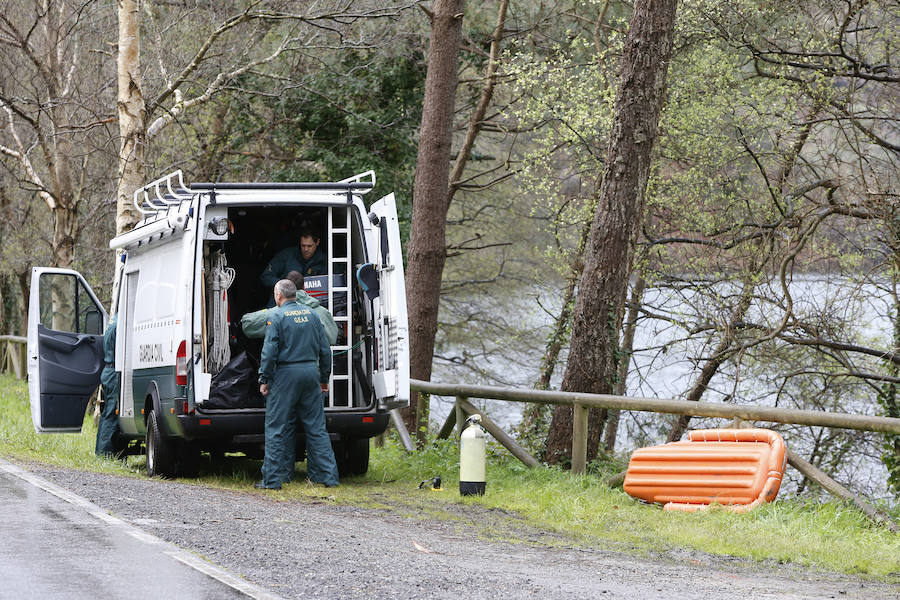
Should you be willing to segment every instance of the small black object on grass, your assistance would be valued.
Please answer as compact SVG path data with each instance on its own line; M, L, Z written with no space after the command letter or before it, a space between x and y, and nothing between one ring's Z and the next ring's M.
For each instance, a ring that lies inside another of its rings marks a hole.
M426 489L426 484L431 491L442 491L442 480L440 476L437 476L430 479L427 479L421 482L418 489Z

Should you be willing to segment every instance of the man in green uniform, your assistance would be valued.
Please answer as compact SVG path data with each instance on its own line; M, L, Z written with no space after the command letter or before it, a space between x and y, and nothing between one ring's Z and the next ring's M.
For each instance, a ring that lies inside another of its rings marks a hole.
M292 281L297 288L296 301L302 305L311 308L319 319L324 329L326 337L331 345L335 345L338 335L338 327L329 311L320 304L318 300L308 295L303 289L304 278L298 271L291 271L286 278ZM268 308L244 314L241 319L243 333L250 339L257 339L265 337L265 328L268 312L273 308Z
M120 373L115 370L115 355L117 315L113 315L104 333L104 367L101 373L102 392L104 401L99 422L95 447L95 453L99 456L111 456L115 455L114 437L118 430L117 411L120 388Z
M305 292L305 283L304 276L297 271L292 271L287 274L286 278L292 281L297 288L297 302L312 309L319 318L325 332L326 337L331 345L335 345L338 335L338 327L333 318L329 310L322 306L320 302Z
M303 230L300 235L299 245L286 248L276 253L259 278L263 285L270 288L279 280L287 277L288 273L292 271L299 271L303 276L320 275L327 274L327 260L323 251L319 248L320 238L308 230Z
M280 489L283 483L291 482L294 466L296 425L298 417L302 423L306 434L307 458L307 476L310 481L331 487L338 485L338 472L329 436L326 429L322 393L327 391L332 364L331 350L320 322L311 309L296 303L296 286L289 280L279 280L274 287L274 295L277 307L267 314L266 331L259 372L260 393L267 397L265 433L265 454L262 470L262 479L255 487L270 489Z

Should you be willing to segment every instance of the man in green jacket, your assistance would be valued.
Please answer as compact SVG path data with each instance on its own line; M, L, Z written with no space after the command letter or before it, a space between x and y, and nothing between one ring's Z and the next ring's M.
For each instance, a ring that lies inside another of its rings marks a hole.
M115 452L114 438L118 430L118 420L117 411L120 392L120 373L115 370L115 354L117 319L117 315L113 315L104 333L104 366L101 373L102 392L104 401L99 421L95 446L95 453L99 456L113 456Z
M296 286L289 280L279 280L274 287L274 295L277 306L267 314L266 331L259 372L260 393L266 397L265 454L262 470L262 480L255 485L259 488L276 489L292 480L295 458L295 440L297 419L302 422L306 436L307 458L307 476L310 481L331 487L338 485L338 471L329 436L326 429L322 394L327 391L332 364L331 350L320 322L311 309L296 302Z
M286 277L295 284L297 290L296 301L301 305L311 308L319 319L324 329L326 337L331 345L335 345L338 334L338 327L329 311L320 304L318 300L308 295L303 289L304 278L298 271L291 271ZM247 337L253 339L263 338L265 334L266 313L271 309L267 308L262 310L244 314L241 319L242 329Z

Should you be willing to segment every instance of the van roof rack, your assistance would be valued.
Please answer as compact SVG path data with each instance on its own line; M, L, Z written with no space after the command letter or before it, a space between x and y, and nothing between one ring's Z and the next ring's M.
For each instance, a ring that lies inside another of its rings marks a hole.
M189 186L185 185L182 171L179 169L147 184L134 192L133 203L136 209L145 216L157 214L161 211L166 211L171 206L180 204L183 200L190 199L193 193Z
M354 191L365 193L374 188L376 181L375 170L370 170L336 182L244 182L202 182L189 184L190 189L199 191L226 190L299 190L322 191L334 191L345 192Z
M180 204L183 200L188 200L198 191L231 190L295 190L353 192L366 193L375 186L375 173L371 170L337 182L206 182L185 184L182 170L178 169L149 183L134 192L133 203L136 209L147 219Z
M190 189L194 191L219 190L306 190L339 191L371 190L374 186L372 182L243 182L220 182L216 183L206 182L190 183Z

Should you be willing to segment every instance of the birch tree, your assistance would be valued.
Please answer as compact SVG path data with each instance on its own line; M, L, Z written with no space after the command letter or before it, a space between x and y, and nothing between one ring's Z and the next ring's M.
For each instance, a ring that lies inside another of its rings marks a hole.
M167 5L147 3L140 5L134 0L119 0L118 109L121 141L119 163L117 230L122 231L132 227L138 216L131 206L133 193L146 181L146 166L154 149L169 128L224 93L269 94L273 92L241 87L241 80L250 75L271 81L278 88L292 85L290 70L283 67L284 60L300 65L305 57L314 62L318 52L369 45L374 39L388 35L388 29L364 28L360 24L396 18L416 3L376 4L365 2L333 0L315 3L255 0L248 3L226 3L207 7ZM153 61L141 61L141 46L149 46ZM177 152L160 152L167 156L184 154Z
M3 49L0 69L0 153L11 159L16 177L52 215L51 262L53 266L72 267L76 259L75 246L81 232L79 212L85 199L102 193L109 179L100 175L110 155L104 148L112 122L105 107L110 89L105 78L109 71L105 64L107 52L100 33L109 22L110 15L100 3L71 3L64 0L47 0L41 3L4 2L0 10L0 45ZM104 204L99 201L87 209L91 211Z
M119 128L118 174L116 196L116 234L121 234L131 229L140 217L133 203L133 193L146 182L145 166L147 137L146 124L146 109L144 100L141 61L140 9L138 0L117 0L119 26L117 64L117 113Z

